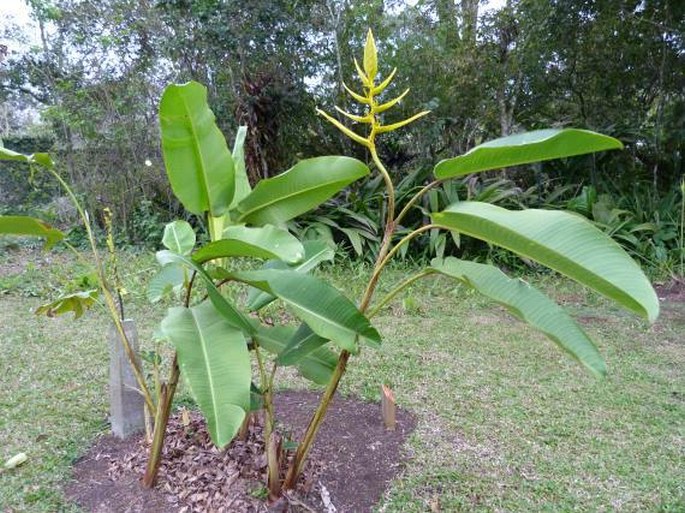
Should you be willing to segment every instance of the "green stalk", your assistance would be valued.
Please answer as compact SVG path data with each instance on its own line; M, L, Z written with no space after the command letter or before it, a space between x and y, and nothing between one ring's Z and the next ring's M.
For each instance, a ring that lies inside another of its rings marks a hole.
M177 386L180 374L176 353L174 355L170 377L168 383L161 384L161 393L155 419L153 437L145 472L142 483L145 488L153 488L158 474L167 427L171 411L173 399Z
M436 180L431 182L418 191L410 200L404 207L397 216L394 221L396 225L399 225L401 221L404 217L422 196L436 186L441 184L444 180Z
M294 457L288 469L285 480L283 484L283 488L288 489L294 488L301 473L305 462L322 421L326 414L329 404L336 392L341 378L345 372L347 363L350 356L349 351L343 350L340 355L337 365L324 393L309 423L302 440L298 446Z
M119 315L119 310L113 297L107 286L107 282L102 263L97 248L97 246L88 215L83 209L75 195L70 187L54 169L48 168L49 171L65 191L78 212L86 231L93 256L100 286L107 307L123 346L146 405L151 415L156 416L156 409L152 397L137 360L124 329L122 320Z
M364 297L367 301L362 301L362 306L361 311L364 312L367 308L381 274L385 267L396 253L400 250L402 246L410 241L417 236L424 232L433 229L440 227L437 225L426 225L411 232L394 245L392 249L379 261L375 267L367 287Z
M294 457L288 469L283 485L284 489L292 489L296 484L312 445L332 399L336 392L341 379L345 372L350 353L346 350L342 350L335 368L322 397L308 425L302 440L298 446ZM388 215L383 239L377 257L372 276L361 299L359 310L364 313L368 307L383 269L387 262L386 257L389 250L395 229L394 219L394 186L386 169L378 157L374 144L370 144L370 151L374 162L385 180L388 197ZM369 140L373 143L374 130L372 130Z
M180 376L180 368L178 364L178 358L176 350L174 354L168 381L161 385L157 411L155 417L153 436L153 440L151 445L145 472L142 483L145 488L150 488L154 486L158 474L168 421L170 416L175 393ZM193 286L196 275L194 270L187 285L184 304L187 309L189 306Z
M367 315L368 318L372 318L388 303L393 300L396 295L407 287L413 283L426 276L433 274L434 270L427 269L402 281L394 288L377 304L374 307Z
M387 213L385 233L391 236L394 232L395 226L394 220L395 210L395 194L394 185L390 176L387 170L380 160L373 142L375 135L375 128L373 128L370 135L370 141L372 141L370 151L373 161L383 178L385 183L387 195Z
M371 125L370 133L366 139L348 129L339 122L322 111L318 111L345 134L369 149L373 162L384 180L387 197L387 215L383 238L370 279L360 301L359 312L365 313L372 299L382 272L388 262L401 246L420 233L436 226L429 226L413 232L402 240L391 250L392 240L399 222L421 196L440 182L436 181L421 189L395 219L395 188L390 175L378 156L375 144L375 135L399 128L426 114L426 111L401 122L391 125L383 126L379 114L398 101L383 105L378 105L374 97L385 89L392 79L394 72L376 87L373 79L377 71L377 54L371 31L369 31L364 53L365 74L355 60L358 73L365 87L364 97L348 90L352 96L362 103L369 106L369 113L362 119L343 112L346 116ZM346 350L342 350L332 376L312 417L290 465L284 483L284 489L290 489L294 487L301 472L305 461L330 403L345 372L350 353Z
M274 437L274 427L275 419L273 405L273 379L276 368L275 364L269 379L267 375L264 363L258 344L255 343L255 353L258 365L260 377L260 382L262 387L264 404L264 442L267 459L267 487L269 491L269 500L274 501L279 498L281 490L281 485L279 477L280 473L280 465L277 448Z

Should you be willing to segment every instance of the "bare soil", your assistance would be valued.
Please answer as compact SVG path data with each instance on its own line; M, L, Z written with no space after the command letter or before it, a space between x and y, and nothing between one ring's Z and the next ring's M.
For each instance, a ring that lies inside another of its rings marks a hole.
M675 303L685 303L685 278L681 278L679 279L674 279L667 283L661 284L654 285L655 290L660 301Z
M415 418L408 412L397 409L397 430L388 432L382 424L379 405L348 398L336 397L330 408L312 452L309 463L296 489L276 504L269 505L263 500L266 464L263 448L261 420L254 421L244 441L236 440L224 451L219 451L211 445L204 421L197 412L177 412L171 420L168 428L163 461L156 487L148 491L139 484L145 465L147 447L140 437L121 441L111 436L104 436L74 465L73 480L66 485L66 496L87 511L98 513L264 512L270 511L360 513L371 511L381 498L391 480L401 470L403 461L402 445L415 426ZM318 400L318 394L304 391L287 391L276 396L277 419L287 419L290 424L279 429L286 439L292 434L299 438Z

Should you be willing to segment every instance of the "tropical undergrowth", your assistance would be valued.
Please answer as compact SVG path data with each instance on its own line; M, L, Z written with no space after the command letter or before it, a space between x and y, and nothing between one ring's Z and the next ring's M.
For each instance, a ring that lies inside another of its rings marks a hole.
M599 179L596 186L580 181L574 185L548 175L536 178L536 173L527 173L532 177L516 180L505 178L500 171L467 177L442 184L423 199L423 210L407 215L398 233L409 233L423 224L427 212L439 210L461 199L486 202L513 209L540 208L573 211L585 217L618 243L639 262L653 280L661 281L685 276L685 241L682 234L685 219L682 210L685 196L679 184L674 183L669 190L657 190L647 181L625 185L618 185L606 179ZM300 218L290 226L300 237L324 239L337 249L340 257L356 261L373 262L381 241L382 211L375 207L382 202L382 182L376 177L351 186L349 191L327 202L315 211ZM512 257L510 253L477 240L465 238L458 239L436 231L419 235L411 246L405 246L399 257L410 262L428 262L431 258L449 255L497 264L519 274L545 271L531 262ZM428 183L428 170L419 169L406 175L398 184L398 203Z

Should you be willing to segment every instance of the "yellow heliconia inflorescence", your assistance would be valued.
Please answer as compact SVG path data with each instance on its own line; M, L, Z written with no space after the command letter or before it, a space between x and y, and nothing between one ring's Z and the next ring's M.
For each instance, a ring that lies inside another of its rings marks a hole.
M392 131L402 127L426 115L430 111L424 111L402 121L388 125L381 124L379 115L399 103L408 93L408 88L398 97L384 103L378 103L375 98L388 87L397 72L396 67L386 79L376 85L375 78L378 72L378 65L377 50L372 32L369 29L364 47L363 70L355 58L354 63L359 77L363 86L363 94L359 94L343 83L345 90L358 102L366 106L366 113L361 116L352 114L336 106L337 111L354 122L369 124L371 129L367 137L363 137L348 128L335 118L320 109L316 111L335 126L349 138L370 149L375 151L375 135Z

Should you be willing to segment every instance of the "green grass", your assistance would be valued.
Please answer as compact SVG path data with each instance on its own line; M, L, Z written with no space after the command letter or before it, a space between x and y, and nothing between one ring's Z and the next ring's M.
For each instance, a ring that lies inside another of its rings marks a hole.
M385 338L382 351L367 350L350 364L340 392L378 401L380 383L392 385L399 405L416 413L419 425L406 446L408 462L378 511L391 512L429 512L431 503L439 503L442 511L685 511L684 465L685 445L685 304L666 306L662 318L651 327L570 283L544 275L538 282L580 318L606 358L611 373L604 382L593 379L542 336L508 317L503 310L442 279L425 281L412 287L407 301L396 300L373 320ZM60 487L68 478L71 464L106 427L106 389L108 357L105 339L107 316L93 311L77 321L67 318L47 319L34 316L31 311L57 289L74 287L73 264L65 255L8 254L0 259L0 457L2 461L21 451L30 457L25 465L0 475L0 511L78 511L65 503ZM150 257L125 255L128 311L136 319L146 347L165 307L148 305L140 288L155 270ZM329 268L322 273L352 297L359 297L367 268L348 265L341 268ZM381 286L387 290L403 276L402 269L391 269ZM283 386L307 386L291 372L283 372ZM189 400L181 388L180 400Z

